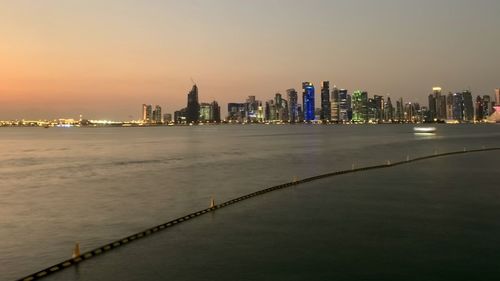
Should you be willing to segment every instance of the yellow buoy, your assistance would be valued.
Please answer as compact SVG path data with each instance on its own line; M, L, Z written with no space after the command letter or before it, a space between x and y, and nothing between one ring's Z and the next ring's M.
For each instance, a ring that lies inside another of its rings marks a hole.
M75 242L75 247L73 251L72 258L75 258L80 256L80 247L78 241L76 244Z

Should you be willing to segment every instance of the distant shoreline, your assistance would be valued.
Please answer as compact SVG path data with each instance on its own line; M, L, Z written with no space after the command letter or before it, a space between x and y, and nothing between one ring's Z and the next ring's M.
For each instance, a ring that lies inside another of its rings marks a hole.
M236 123L223 122L219 123L188 124L150 124L144 125L124 123L120 124L102 124L80 125L61 124L47 125L36 125L24 124L20 125L12 124L6 124L0 125L0 128L19 128L23 127L34 128L106 128L112 127L113 128L141 128L164 127L189 127L212 126L247 126L251 125L264 126L299 126L303 125L310 126L362 126L385 125L444 125L485 125L500 124L495 122L457 123L436 122L434 123L406 123L402 122L386 123Z

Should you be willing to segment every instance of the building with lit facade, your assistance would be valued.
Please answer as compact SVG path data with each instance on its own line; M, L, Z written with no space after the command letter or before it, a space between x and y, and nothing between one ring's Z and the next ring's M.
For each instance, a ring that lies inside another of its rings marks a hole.
M303 95L303 103L304 121L306 122L310 122L315 120L315 98L314 87L312 83L310 82L304 82L302 83Z
M200 110L199 121L202 122L211 122L213 117L212 108L210 103L201 103L200 106Z
M344 123L349 122L350 98L349 100L348 90L346 89L341 89L337 92L339 92L339 122Z
M246 119L246 103L228 103L228 114L227 121L234 122L238 122L242 123L247 120Z
M361 91L357 90L359 91L355 91L352 95L352 110L353 112L352 121L356 123L365 123L367 120L367 116L368 96L367 92Z
M158 105L156 105L155 108L152 113L152 118L151 123L160 124L162 123L162 110L160 106Z
M331 119L331 121L337 123L339 120L339 91L335 84L331 92L330 107L331 111L330 115Z
M152 121L153 114L152 113L152 105L148 105L144 104L142 106L142 121L145 123L151 123Z
M255 123L259 121L259 104L261 104L261 102L257 101L255 96L249 96L246 101L246 110L245 108L246 114L246 121L251 123Z

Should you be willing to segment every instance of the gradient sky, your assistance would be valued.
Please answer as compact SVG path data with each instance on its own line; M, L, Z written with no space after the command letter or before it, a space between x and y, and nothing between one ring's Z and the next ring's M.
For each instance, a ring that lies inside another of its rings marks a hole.
M199 87L200 101L218 100L226 112L226 102L241 102L250 94L264 101L292 86L300 91L301 81L312 81L318 89L320 81L327 80L341 88L367 90L370 95L379 94L425 103L433 85L442 86L445 92L471 88L473 94L493 94L493 89L500 86L500 0L434 0L298 1L284 0L268 1L208 0L202 1L60 0L0 0L0 119L75 117L81 114L90 119L138 119L142 103L160 104L169 113L184 107L192 76Z

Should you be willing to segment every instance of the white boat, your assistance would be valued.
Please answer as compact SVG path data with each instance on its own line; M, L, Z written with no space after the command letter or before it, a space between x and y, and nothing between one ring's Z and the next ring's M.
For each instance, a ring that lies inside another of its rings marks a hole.
M414 127L413 129L415 133L434 133L436 131L436 127Z

